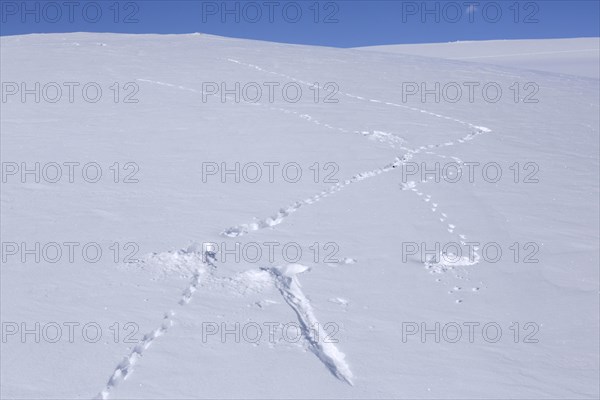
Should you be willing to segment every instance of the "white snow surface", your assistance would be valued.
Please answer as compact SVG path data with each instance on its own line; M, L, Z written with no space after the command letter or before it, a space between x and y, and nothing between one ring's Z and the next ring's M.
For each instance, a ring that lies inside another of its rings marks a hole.
M483 64L484 58L524 52L520 42L504 41L496 54L473 44L461 46L460 61L429 53L427 44L418 55L360 49L336 49L224 38L210 35L134 35L76 33L1 37L1 82L98 82L106 92L100 102L22 102L14 96L1 104L1 162L98 162L109 178L94 183L61 181L57 183L7 180L1 191L2 242L98 242L106 252L100 262L32 262L12 256L1 264L1 318L4 323L79 323L73 343L64 335L55 343L12 334L1 343L1 398L86 398L169 399L210 398L599 398L599 80L572 63L574 54L557 50L552 56L561 69L532 67L536 62L549 66L543 57L530 53L524 66ZM417 96L403 102L401 81L426 82L498 82L507 92L499 102L421 102ZM297 82L305 93L299 103L202 100L202 82ZM304 168L301 181L222 182L217 178L202 182L203 162L297 162ZM506 177L494 184L481 180L437 183L417 177L403 182L401 171L405 164L458 161L500 163ZM413 255L403 262L402 243L467 242L497 242L505 252L501 262L488 262L477 249L477 260L422 260ZM303 246L303 260L288 262L278 250L273 261L221 260L222 254L203 254L202 242L234 243L295 242ZM403 323L426 323L429 330L436 324L480 322L472 344L465 330L457 343L416 335L403 339ZM256 343L206 334L207 327L238 324L263 325L263 336ZM114 83L137 82L139 103L115 103L108 88ZM539 84L538 103L515 103L508 88L515 82ZM310 84L334 82L339 86L338 103L314 103ZM537 164L539 183L514 183L509 167L516 162ZM509 246L514 242L539 244L538 263L514 262ZM109 165L136 162L138 184L113 183ZM114 262L108 248L113 242L138 244L137 262ZM96 344L82 340L79 328L90 321L100 325L104 334ZM502 328L502 338L494 344L482 339L480 326L493 322ZM281 324L300 326L298 342L281 340ZM324 163L336 163L338 183L323 183ZM336 244L338 262L324 262L329 241ZM132 344L123 340L128 322L139 328ZM309 167L319 161L322 177L315 183ZM270 341L264 323L276 324L276 342ZM588 38L569 42L576 49L589 48ZM317 263L309 249L316 241L322 247ZM115 341L110 327L117 322L121 336ZM336 342L323 340L337 325ZM536 326L536 343L523 342ZM510 327L519 322L518 344Z
M600 79L600 38L596 37L589 38L541 39L470 41L464 41L444 43L392 45L373 46L358 48L364 50L417 55L456 60L462 60L503 66L564 74L568 74Z

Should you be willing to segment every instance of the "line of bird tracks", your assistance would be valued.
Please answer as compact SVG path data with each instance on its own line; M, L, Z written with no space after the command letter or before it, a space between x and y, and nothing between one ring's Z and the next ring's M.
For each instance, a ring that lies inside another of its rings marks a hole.
M458 157L439 154L433 151L439 149L469 142L478 136L493 132L490 128L474 124L457 118L402 104L369 98L346 92L340 90L340 94L356 100L392 107L400 108L459 124L467 128L469 133L458 139L436 144L428 144L413 148L409 148L404 145L405 141L392 133L380 131L365 131L351 130L324 123L308 115L280 108L270 107L274 110L294 115L310 122L338 132L358 134L380 142L385 143L394 149L399 149L406 152L383 167L359 173L311 197L297 201L279 210L273 215L262 219L228 228L221 234L225 236L232 237L241 236L253 231L276 226L283 222L285 218L304 206L312 204L336 193L355 183L389 172L408 162L420 153L437 156L443 158L450 158L459 163L463 162ZM463 280L468 273L464 266L477 264L481 258L476 246L472 255L453 263L445 261L448 257L441 253L437 259L423 260L424 268L433 274L438 274L453 271L456 279ZM305 86L323 88L316 84L285 74L265 69L259 66L228 58L227 61L252 69L293 81ZM439 204L432 202L432 211L441 213L440 221L449 233L453 234L457 228L455 224L447 223L448 215L438 210ZM418 189L416 182L411 182L410 186L403 184L403 189L407 189L419 196L426 204L431 201L432 196ZM465 234L457 232L459 243L465 246L467 238ZM453 294L463 290L461 286L455 285L448 293ZM463 299L457 299L455 303L462 303ZM474 287L472 291L478 291L480 287ZM441 282L441 278L437 278L436 282Z
M403 154L396 157L384 166L359 173L308 198L299 200L279 210L272 216L228 228L223 231L222 235L228 237L237 237L266 228L271 228L282 223L288 217L303 207L310 205L333 195L354 184L394 170L422 153L446 157L435 153L434 150L468 142L478 136L491 132L489 128L473 124L456 118L401 104L368 98L344 92L338 92L343 95L356 100L392 107L401 108L457 123L466 126L469 130L468 134L458 139L438 144L428 144L413 148L406 147L404 139L391 133L376 130L370 131L353 130L334 126L318 120L307 114L259 103L248 104L268 107L272 110L295 116L304 121L342 133L356 134L388 145L394 149L403 150ZM351 385L353 375L345 359L345 355L332 343L323 343L316 338L310 326L320 326L309 301L300 288L297 275L310 269L296 263L285 267L276 267L262 268L272 276L274 284L286 302L295 313L302 328L302 335L309 348L336 378ZM157 338L165 334L174 324L175 311L170 310L165 313L158 327L146 334L138 344L134 346L112 372L105 386L94 398L107 399L114 388L130 375L139 359ZM213 272L217 266L212 262L211 254L192 252L192 256L198 259L192 275L178 302L179 306L184 306L191 302L195 293L200 286L202 274L208 269ZM315 85L288 75L264 69L258 66L231 59L226 61L288 79L307 86ZM201 90L159 81L139 78L138 81L201 94ZM414 182L403 187L423 198L426 203L431 202L433 212L437 212L438 204L431 201L431 196L418 190ZM425 268L435 270L444 267L425 262ZM446 229L452 234L456 227L452 224L446 224ZM444 212L440 220L443 224L448 217ZM466 240L466 235L458 234L462 243Z

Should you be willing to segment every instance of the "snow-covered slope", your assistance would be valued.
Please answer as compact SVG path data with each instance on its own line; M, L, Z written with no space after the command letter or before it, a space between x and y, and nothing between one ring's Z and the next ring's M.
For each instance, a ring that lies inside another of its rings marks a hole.
M599 80L431 57L275 44L202 35L60 34L1 37L1 78L6 99L1 105L2 192L1 312L3 328L0 395L4 398L598 398L599 361L598 184ZM462 99L452 103L449 91L437 103L433 97L406 94L415 84L479 83L470 102L466 90ZM264 89L260 102L235 101L231 95L222 102L210 82L249 85L246 101L258 85ZM463 251L473 242L481 243L471 258L450 259L455 250L421 256L414 248L459 243ZM9 95L24 81L31 88L55 82L64 88L63 97L54 103L50 84L38 104L32 96ZM433 169L437 162L444 174L459 165L464 176L455 183L411 173L413 167ZM222 163L247 166L238 184L232 175L206 175ZM238 258L202 243L226 244L231 250L237 242L248 251ZM80 90L87 82L103 90L95 104L85 100ZM501 87L503 95L494 104L480 92L483 85ZM27 169L40 162L40 184L32 174L21 176L22 162ZM55 163L63 165L63 178L54 184ZM40 262L22 248L33 249L40 242ZM70 103L65 82L77 82ZM66 242L76 242L73 262L69 258ZM57 242L64 253L58 258L49 243ZM261 167L262 178L253 184L257 163ZM95 161L83 180L80 168ZM274 100L269 102L267 86L275 87ZM296 103L290 99L300 87L303 94ZM268 165L274 166L273 182L268 181ZM101 248L101 260L94 262L94 249ZM282 165L294 163L283 178ZM474 168L472 182L468 179L468 166ZM35 341L36 321L39 325L39 343ZM75 170L69 183L68 164ZM287 101L280 87L288 85ZM263 257L253 262L258 247Z
M359 48L364 50L408 54L484 63L517 68L576 75L586 77L600 79L600 38L579 38L575 39L545 39L474 41L407 45L388 45Z

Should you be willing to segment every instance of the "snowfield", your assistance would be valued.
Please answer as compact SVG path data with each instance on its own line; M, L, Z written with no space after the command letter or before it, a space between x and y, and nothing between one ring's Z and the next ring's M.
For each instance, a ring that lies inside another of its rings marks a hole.
M22 399L343 398L599 398L599 162L600 92L598 40L491 42L461 47L460 53L430 47L338 49L232 39L208 35L136 35L76 33L0 37L2 190L1 195L1 397ZM575 65L569 48L586 61ZM532 46L549 51L530 55Z
M571 38L569 39L533 40L468 41L444 43L372 46L361 48L364 50L408 54L485 63L522 69L534 70L581 76L598 79L600 71L598 61L600 57L600 38Z

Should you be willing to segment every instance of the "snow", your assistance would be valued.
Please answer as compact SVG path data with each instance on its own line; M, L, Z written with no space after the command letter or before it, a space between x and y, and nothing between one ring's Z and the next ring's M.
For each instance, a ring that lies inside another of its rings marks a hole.
M464 60L516 68L542 71L600 79L599 65L600 61L600 38L595 38L515 40L467 41L411 45L391 45L373 46L360 48L366 50L426 56L457 60Z
M2 184L1 354L1 397L6 398L536 398L599 398L599 350L599 83L590 66L598 67L597 53L585 52L592 38L567 41L592 64L573 66L574 54L563 51L564 42L542 41L439 45L453 47L451 60L434 45L411 46L411 50L341 49L291 45L199 35L133 35L76 33L1 37L2 83L97 82L104 94L96 104L84 101L78 87L72 103L65 94L57 103L10 96L1 105L1 154L4 173L12 166L76 162L74 182L69 182L67 168L57 183L7 173ZM404 98L402 83L495 82L505 93L498 103L484 101L477 89L475 101L422 101L419 95ZM221 101L206 83L296 83L304 93L298 102L285 101L278 90L274 101ZM454 183L411 172L407 167L430 167L436 163L480 163L471 183L466 176ZM230 170L236 162L261 166L262 178L255 183L221 175L223 162ZM22 253L22 242L31 250L36 242L62 244L63 256L54 263ZM513 101L513 83L538 85L537 103L524 103L525 90ZM104 175L94 184L80 178L83 164L98 162ZM498 163L503 179L491 183L481 177L481 164ZM87 261L80 252L85 243L97 243L104 252L99 262ZM303 174L295 184L282 178L282 165L299 164ZM91 322L102 328L102 337L95 343L83 339L82 327ZM497 342L481 338L486 323L503 330ZM293 261L281 251L286 243L302 249L302 258ZM504 254L495 263L483 246L493 242ZM437 323L446 329L438 343L431 332L422 340L423 327L432 331ZM473 254L459 254L447 243L472 244ZM552 58L524 50L524 46L553 49ZM52 322L63 327L59 341L51 342ZM81 243L69 261L65 242ZM40 341L32 332L22 337L21 328L33 329L40 322ZM270 183L266 163L280 163ZM136 103L122 102L137 84ZM448 337L458 325L463 336L454 343ZM332 87L335 82L337 102L324 102ZM263 254L255 263L249 258L258 245ZM64 324L76 323L72 341ZM248 252L236 259L235 243ZM119 103L110 87L119 82ZM470 322L475 334L472 342L467 336ZM269 243L278 243L270 259ZM205 166L220 167L212 176Z

